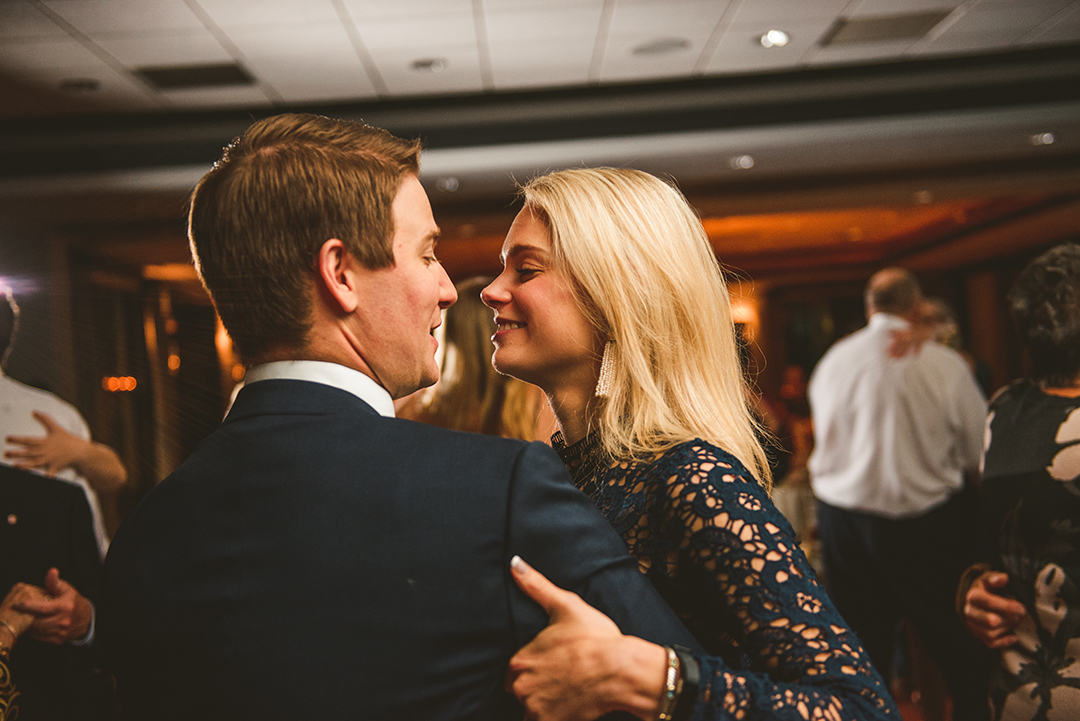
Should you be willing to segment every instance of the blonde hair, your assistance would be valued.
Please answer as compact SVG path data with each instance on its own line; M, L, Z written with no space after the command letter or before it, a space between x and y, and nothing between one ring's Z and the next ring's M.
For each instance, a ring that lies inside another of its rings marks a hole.
M522 190L526 205L543 218L549 228L555 264L568 278L583 312L611 343L613 384L596 420L606 451L614 457L646 457L697 437L731 452L769 489L772 483L767 458L757 435L758 423L748 405L747 384L741 369L725 280L699 218L678 189L647 173L629 169L597 168L560 171L530 180Z

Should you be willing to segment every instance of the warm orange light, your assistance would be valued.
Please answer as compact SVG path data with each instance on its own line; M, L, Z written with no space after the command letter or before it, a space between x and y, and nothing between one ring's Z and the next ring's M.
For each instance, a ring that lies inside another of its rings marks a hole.
M176 354L170 354L168 357L167 363L169 370L174 372L178 370L180 366L180 357Z
M237 382L241 381L245 378L246 370L242 364L235 364L232 368L231 373L232 379Z
M133 391L137 386L137 382L135 378L130 376L117 377L113 376L107 376L102 379L102 386L104 390L111 392Z

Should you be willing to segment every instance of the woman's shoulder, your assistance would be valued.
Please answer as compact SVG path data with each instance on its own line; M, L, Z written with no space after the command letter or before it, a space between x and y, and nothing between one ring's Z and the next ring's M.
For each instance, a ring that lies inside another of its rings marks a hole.
M765 491L759 481L747 467L733 454L721 447L699 438L678 443L662 453L652 463L660 470L683 479L697 477L702 479L707 478L727 484L740 485L745 484Z

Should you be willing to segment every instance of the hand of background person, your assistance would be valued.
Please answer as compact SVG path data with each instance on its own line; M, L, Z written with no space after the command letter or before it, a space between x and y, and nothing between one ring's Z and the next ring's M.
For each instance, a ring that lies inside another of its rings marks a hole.
M46 435L42 437L28 436L7 436L6 442L23 448L4 452L5 458L13 460L15 467L41 471L51 477L69 467L85 478L98 493L116 491L126 483L128 473L119 458L111 448L71 434L46 413L35 411L32 416L45 428Z
M1027 615L1026 608L1018 601L996 593L1008 583L1008 574L1000 572L986 571L976 578L966 594L963 611L963 619L970 633L991 649L1004 649L1016 643L1015 629Z
M643 719L655 719L667 666L667 654L662 647L634 637L623 635L613 621L572 592L560 589L516 556L511 565L513 575L520 588L549 614L550 624L510 660L506 686L525 707L529 718L541 721L587 721L616 710L625 710Z
M44 589L28 584L19 584L35 590L13 605L16 610L30 614L34 617L29 633L31 637L37 640L58 645L73 641L79 641L87 636L93 616L91 603L70 584L60 578L58 569L52 568L46 573Z
M28 436L10 436L6 438L7 443L20 446L22 450L10 450L4 453L6 458L14 460L14 467L44 471L45 475L53 476L68 467L74 465L76 461L85 451L85 447L89 442L71 434L47 414L35 411L32 416L45 428L46 435L42 437Z
M35 619L35 615L17 610L16 605L24 600L29 600L36 592L36 587L22 583L15 583L0 603L0 620L5 624L0 626L0 641L13 633L15 638L10 639L11 643L6 645L11 645L30 628Z

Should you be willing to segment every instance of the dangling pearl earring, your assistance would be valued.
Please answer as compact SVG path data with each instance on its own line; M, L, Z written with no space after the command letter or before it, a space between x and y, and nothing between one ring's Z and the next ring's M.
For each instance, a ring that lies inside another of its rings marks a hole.
M614 381L614 341L607 341L604 347L600 371L595 391L595 396L600 397L607 397L610 395Z

